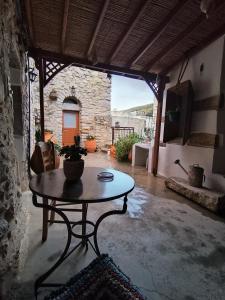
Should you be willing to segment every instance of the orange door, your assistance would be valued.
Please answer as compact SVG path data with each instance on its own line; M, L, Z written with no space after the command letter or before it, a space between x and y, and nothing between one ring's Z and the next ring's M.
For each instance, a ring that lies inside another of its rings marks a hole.
M79 135L79 112L77 111L65 111L67 110L63 111L63 117L62 136L62 142L63 146L70 145L74 144L74 136Z

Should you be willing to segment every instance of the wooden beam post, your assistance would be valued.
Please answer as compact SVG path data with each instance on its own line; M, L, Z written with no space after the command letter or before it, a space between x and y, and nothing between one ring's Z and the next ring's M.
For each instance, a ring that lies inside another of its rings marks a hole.
M188 0L184 0L182 1L178 1L177 5L175 5L175 6L164 19L159 25L156 29L153 34L151 34L147 41L141 49L135 55L131 60L129 63L129 65L133 65L137 63L137 62L156 41L164 31L167 27L169 23L173 20L173 18L177 16L177 15L184 5Z
M156 177L158 170L158 163L159 155L160 137L161 127L162 115L163 97L163 95L165 87L165 82L162 77L159 82L158 95L158 104L157 108L156 125L155 136L154 140L154 144L152 154L152 158L151 171Z
M62 27L61 44L61 52L64 53L66 37L66 33L67 27L68 18L69 6L70 0L65 0L64 5L64 9L63 20Z
M175 48L177 47L177 44L181 43L184 39L194 31L201 23L205 21L206 16L202 13L185 29L173 40L154 57L148 64L144 69L144 71L150 71L156 62L163 59L164 55L165 56ZM200 50L202 43L204 47L207 46L207 42L211 42L215 39L222 35L224 32L224 23L217 31L212 33L209 38L207 36L206 42L200 43L195 47L195 49L191 48L192 49L188 52L196 51L196 48ZM171 68L177 64L185 58L192 56L186 51L183 55L179 56L179 59L171 65L162 71L161 74L167 74ZM218 1L218 4L214 13L218 13L218 12L224 4L224 1ZM210 18L212 17L211 15Z
M129 25L127 30L123 33L120 39L117 43L115 47L110 55L109 60L108 58L109 63L111 63L118 53L119 51L122 47L130 34L135 26L136 26L137 22L139 21L141 16L146 9L149 1L145 0L143 3L136 12L134 17L132 19Z
M86 59L82 59L62 54L55 53L48 51L35 48L30 48L28 54L35 59L41 57L45 59L46 61L51 62L57 62L63 64L71 64L78 67L81 67L101 72L106 72L112 74L127 76L128 77L142 80L146 78L150 81L155 81L157 77L157 74L148 72L142 72L137 70L126 68L120 67L113 65L109 65L101 63L98 63L95 65L90 61ZM166 78L166 79L168 83L169 78Z
M44 140L44 62L43 58L39 58L39 86L40 104L40 115L41 133L41 138L43 142Z
M149 70L160 60L176 47L178 43L179 43L183 40L204 20L205 20L205 16L202 14L201 14L186 28L173 40L165 47L154 57L153 58L144 69L145 71Z
M161 73L163 74L167 74L168 73L177 65L186 58L189 57L189 58L197 53L209 45L220 37L225 33L225 24L224 22L222 26L221 26L209 36L197 45L196 47L192 48L180 57L174 62L170 65L165 68ZM148 69L150 69L149 67Z
M31 0L25 0L25 5L26 15L27 23L28 23L30 39L32 46L35 46L35 40L34 27L32 13L32 5Z
M92 50L94 46L95 41L97 37L97 35L99 31L105 16L108 6L110 2L110 0L103 0L104 4L100 13L97 24L94 31L92 36L91 39L87 52L87 57L89 58L91 55Z

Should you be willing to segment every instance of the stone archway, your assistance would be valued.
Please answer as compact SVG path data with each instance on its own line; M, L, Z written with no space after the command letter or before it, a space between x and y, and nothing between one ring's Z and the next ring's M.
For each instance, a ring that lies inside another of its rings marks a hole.
M73 96L69 96L64 99L62 106L62 144L63 146L70 145L74 144L74 137L78 135L80 135L80 116L81 106L80 102L77 98Z

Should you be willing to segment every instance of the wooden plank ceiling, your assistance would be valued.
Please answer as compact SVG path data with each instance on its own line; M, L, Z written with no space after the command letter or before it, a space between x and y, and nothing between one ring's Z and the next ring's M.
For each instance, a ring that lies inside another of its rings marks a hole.
M92 65L103 64L109 66L116 66L121 68L149 73L156 73L167 74L173 66L200 50L225 33L225 1L215 0L214 7L209 13L208 19L200 10L200 0L123 0L25 0L25 8L31 43L31 48L39 48L63 56L73 57L75 61L81 59Z

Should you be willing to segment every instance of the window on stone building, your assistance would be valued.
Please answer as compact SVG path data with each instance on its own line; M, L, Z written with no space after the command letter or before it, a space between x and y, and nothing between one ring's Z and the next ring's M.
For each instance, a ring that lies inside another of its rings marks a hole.
M65 110L80 111L81 109L81 104L79 100L76 97L72 96L68 96L70 97L66 97L63 102L62 107L63 110Z
M63 102L63 103L74 104L78 104L79 105L80 104L78 99L77 98L73 96L68 96L70 97L66 97Z

